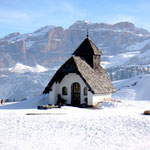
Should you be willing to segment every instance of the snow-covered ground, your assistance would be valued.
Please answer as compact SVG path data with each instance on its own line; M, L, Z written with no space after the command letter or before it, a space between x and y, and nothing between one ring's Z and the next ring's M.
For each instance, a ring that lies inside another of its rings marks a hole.
M135 150L149 150L150 146L150 116L143 115L144 110L150 110L150 97L149 86L150 75L142 75L129 79L118 81L113 82L117 92L113 94L113 102L106 102L99 106L95 109L85 108L80 108L65 106L59 109L39 110L36 109L38 105L43 105L48 103L48 95L43 95L35 96L31 97L26 100L20 102L10 103L6 103L2 106L0 106L0 150L70 150Z
M113 98L116 99L133 100L143 100L147 101L146 100L150 101L150 90L149 92L150 86L150 75L148 74L146 75L135 76L135 77L123 80L114 81L113 84L117 92L113 94Z
M103 57L108 58L108 60L106 61L101 62L103 67L106 68L108 68L114 66L120 66L126 63L127 62L133 57L139 56L140 52L141 51L130 51L132 52L127 52L120 54L108 56L104 55ZM145 54L144 52L143 56L144 58L144 54Z
M12 103L6 103L2 106L0 106L0 150L64 150L62 149L69 150L150 150L150 117L143 115L144 110L150 109L150 91L149 93L150 85L150 75L142 75L144 76L139 76L129 79L113 82L117 92L113 94L113 99L116 101L110 102L106 102L104 103L96 109L92 109L78 108L65 106L60 109L41 110L37 110L37 105L48 104L48 95L31 97L24 101ZM26 66L22 64L17 64L12 68L0 69L0 99L12 99L19 100L28 96L41 94L51 77L57 69L55 68L51 69L38 65L34 67ZM101 63L105 68L118 65L130 64L130 60L136 64L149 64L149 55L150 57L149 46L150 40L147 38L149 33L143 30L140 32L136 32L142 37L146 37L134 43L125 44L123 47L126 51L115 55L111 54L107 56L104 55L106 61ZM26 40L26 49L29 50L34 45L36 41L35 37L42 37L55 27L51 26L46 26L32 33L26 34L14 33L0 39L2 41L8 41L12 43L23 40ZM110 30L118 33L127 32L125 29L121 30L116 27ZM92 23L84 22L78 22L78 28L82 28L85 23L89 25ZM93 32L100 30L98 29L89 29ZM105 45L101 43L98 44L100 48ZM108 30L107 28L101 28L102 31ZM60 41L60 39L56 37L55 41ZM127 33L131 33L130 29ZM72 26L70 29L74 29Z
M32 97L27 100L17 103L0 106L0 149L3 150L57 150L122 150L134 150L132 149L141 150L148 150L150 146L150 117L143 115L144 110L150 109L150 101L123 101L106 102L99 106L98 109L77 108L73 107L65 106L59 109L37 110L36 107L38 105L47 103L47 95ZM26 115L29 113L36 113L33 115Z

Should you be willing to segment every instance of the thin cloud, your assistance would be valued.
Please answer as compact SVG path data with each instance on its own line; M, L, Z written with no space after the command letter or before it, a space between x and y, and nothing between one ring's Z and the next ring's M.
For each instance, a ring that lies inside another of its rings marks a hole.
M71 13L70 14L82 17L85 17L86 15L86 14L77 9L74 8L71 4L67 3L63 3L61 9L63 11L67 13Z
M15 24L13 23L17 24L18 22L18 24L23 23L21 24L25 23L26 24L30 22L31 20L31 15L27 14L28 13L18 11L4 10L0 10L0 22L3 23L11 23Z
M78 9L80 8L75 5L72 4L74 3L67 2L63 0L50 0L52 1L47 1L47 5L46 3L48 9L47 10L43 10L43 13L58 13L70 16L72 15L73 16L80 17L84 17L87 15L82 11L84 10Z

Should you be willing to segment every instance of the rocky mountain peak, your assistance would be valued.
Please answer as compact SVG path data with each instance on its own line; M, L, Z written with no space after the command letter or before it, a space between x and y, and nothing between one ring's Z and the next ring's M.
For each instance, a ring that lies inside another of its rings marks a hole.
M102 61L105 61L105 65L112 60L111 65L118 63L112 59L117 56L119 60L128 60L137 55L141 52L146 52L150 49L147 45L150 43L150 33L144 29L136 28L133 23L127 22L120 22L115 24L99 23L93 23L85 21L77 21L67 29L65 29L62 27L50 26L46 26L39 29L31 33L22 34L18 32L13 33L6 36L0 39L0 68L5 67L12 67L16 63L20 62L24 64L30 65L41 64L39 65L49 66L60 65L65 60L70 57L71 54L79 45L86 37L86 29L89 28L89 34L90 38L102 51L104 55ZM149 59L148 61L142 63L150 63ZM145 61L148 59L142 59ZM138 64L141 60L137 62Z
M133 23L129 22L125 21L127 22L121 22L111 25L112 24L102 23L93 23L86 21L76 21L74 24L69 27L69 29L81 29L81 30L89 28L89 29L104 30L102 29L111 30L127 30L131 31L132 29L132 31L137 29Z
M75 29L79 28L77 29L86 28L91 24L91 23L87 21L81 20L79 20L77 21L68 28L71 29L77 28Z
M22 34L19 32L14 32L12 33L11 33L7 35L2 38L0 38L1 41L3 41L11 39L16 37Z
M42 35L48 32L52 29L56 27L57 26L53 26L47 25L49 26L42 27L39 29L33 32L34 35L38 34L39 36L41 34Z
M88 29L86 28L92 29L96 29L109 28L112 26L106 23L93 23L86 21L76 21L74 24L69 27L69 29L82 29L80 30L84 29Z
M134 24L130 22L121 22L117 23L111 26L114 28L123 29L127 29L134 30L136 28Z

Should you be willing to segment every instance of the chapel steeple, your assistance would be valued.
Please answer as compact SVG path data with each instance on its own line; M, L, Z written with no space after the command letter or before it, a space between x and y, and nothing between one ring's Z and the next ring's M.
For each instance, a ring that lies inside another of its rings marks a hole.
M88 39L89 34L88 36L88 27L87 29L87 35L86 35Z
M88 33L88 29L87 31L87 37L79 46L74 52L73 55L78 56L79 56L85 59L88 64L94 69L97 69L100 65L100 57L102 54L102 53L96 46L88 37L89 36Z

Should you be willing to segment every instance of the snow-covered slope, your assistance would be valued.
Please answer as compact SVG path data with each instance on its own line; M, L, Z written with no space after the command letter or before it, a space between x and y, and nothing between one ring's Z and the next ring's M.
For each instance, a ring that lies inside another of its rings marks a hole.
M150 121L149 116L144 116L143 112L150 109L150 95L149 91L150 87L149 83L150 79L150 75L143 75L132 78L113 82L117 92L113 94L114 101L110 102L105 102L101 105L97 106L97 109L79 108L64 106L60 109L38 110L36 109L38 105L43 105L48 103L48 95L41 95L29 97L28 99L20 102L8 104L6 103L0 106L0 113L1 111L0 120L1 123L0 128L0 149L7 150L13 149L18 150L26 150L30 149L35 150L40 150L42 149L47 150L51 149L52 150L58 149L65 150L67 149L72 150L90 150L92 149L97 150L101 149L106 150L134 150L132 149L141 150L148 150L150 146L149 137L150 139ZM26 67L25 68L31 71L36 70ZM25 74L19 71L19 75Z
M150 121L149 116L144 116L143 111L149 109L150 102L144 101L131 101L111 102L105 103L98 109L87 109L65 106L59 109L39 110L33 109L42 97L40 96L38 97L30 98L29 100L25 101L12 105L0 106L0 145L0 149L5 150L54 150L58 149L63 150L125 150L149 150L150 144L149 137L150 139ZM26 115L28 114L34 114L32 115ZM29 109L25 109L28 107Z
M106 70L109 76L112 81L119 80L127 79L130 78L134 77L138 75L150 74L150 65L129 65L125 66L121 66L115 67L106 68Z
M42 66L38 65L34 67L26 66L22 64L15 64L17 65L12 68L6 68L0 69L0 99L4 99L19 100L23 99L27 97L41 94L44 89L48 83L51 77L54 73L56 69L56 68L49 69Z
M45 95L41 94L40 96L40 94L37 96L31 96L26 99L22 101L16 102L5 102L4 105L1 106L0 109L36 109L38 105L47 105L49 103L48 100L48 94L43 94Z
M44 67L39 65L36 65L36 67L25 66L25 65L19 63L17 64L12 68L8 68L8 70L11 72L17 73L21 74L19 73L33 72L37 73L44 72L48 71L49 70Z
M38 65L34 67L24 66L26 65L21 64L17 64L15 67L11 68L0 69L0 95L0 99L4 99L19 100L32 96L41 94L44 89L57 69L58 69L58 67L52 68L46 68L42 66ZM150 89L149 83L150 79L150 75L146 74L148 75L142 75L127 79L123 80L113 81L113 83L117 91L113 96L114 99L117 98L132 100L150 100L149 87ZM128 68L121 68L126 70L120 74L125 74L129 72L129 74L131 74L130 69L128 72ZM134 74L139 75L135 71L138 69L134 68L133 67ZM150 71L148 70L144 70L148 73ZM138 73L141 74L143 73Z
M113 83L115 88L117 91L117 92L113 94L113 98L116 99L134 100L145 100L150 101L150 91L149 93L150 85L150 75L140 75L142 76L138 76L131 78L123 80L114 81Z

